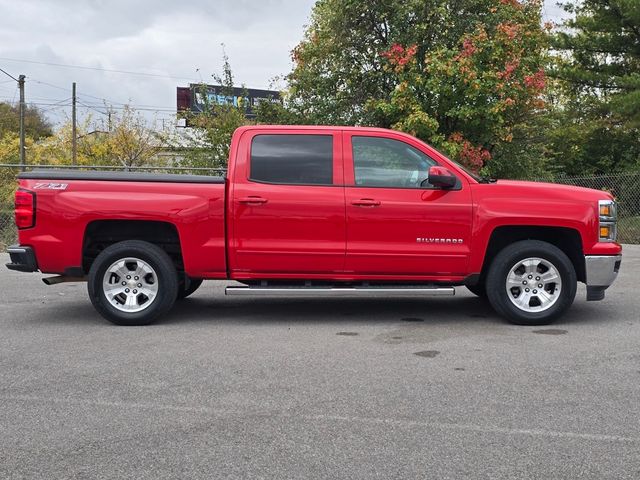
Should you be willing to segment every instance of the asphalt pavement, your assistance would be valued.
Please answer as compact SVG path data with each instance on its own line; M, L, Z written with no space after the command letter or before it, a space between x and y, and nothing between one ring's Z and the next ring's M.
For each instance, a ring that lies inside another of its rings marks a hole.
M84 284L43 285L41 275L0 271L0 478L201 479L419 478L432 479L490 478L495 479L639 479L640 467L640 246L625 246L621 274L603 302L586 302L582 284L573 307L561 321L546 327L511 326L496 316L487 304L461 288L453 298L300 299L223 297L224 282L206 282L195 295L177 304L172 313L154 326L126 328L110 325L92 309Z

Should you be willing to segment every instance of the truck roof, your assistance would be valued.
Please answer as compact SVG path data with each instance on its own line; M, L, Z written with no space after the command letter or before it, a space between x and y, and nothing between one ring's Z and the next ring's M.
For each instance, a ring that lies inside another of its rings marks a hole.
M236 131L263 130L263 129L276 130L329 130L334 131L338 130L345 131L368 131L391 132L404 135L408 135L407 133L394 130L376 127L362 126L339 126L317 125L278 125L263 124L259 125L251 125L239 127Z

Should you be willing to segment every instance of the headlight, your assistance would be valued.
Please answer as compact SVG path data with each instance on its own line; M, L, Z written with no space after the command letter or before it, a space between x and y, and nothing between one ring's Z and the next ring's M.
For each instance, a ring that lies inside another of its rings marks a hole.
M611 200L599 200L599 215L601 220L608 221L615 220L617 215L615 202Z
M617 210L616 203L612 200L599 200L599 224L598 228L599 232L599 241L604 242L615 242L617 237Z

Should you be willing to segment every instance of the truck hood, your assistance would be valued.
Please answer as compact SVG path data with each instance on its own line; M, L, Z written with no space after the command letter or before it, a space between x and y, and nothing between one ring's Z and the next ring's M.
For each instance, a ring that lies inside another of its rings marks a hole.
M508 192L511 196L536 198L541 199L550 199L593 202L606 199L614 199L610 193L605 191L587 188L554 183L506 180L499 180L491 185L501 193Z

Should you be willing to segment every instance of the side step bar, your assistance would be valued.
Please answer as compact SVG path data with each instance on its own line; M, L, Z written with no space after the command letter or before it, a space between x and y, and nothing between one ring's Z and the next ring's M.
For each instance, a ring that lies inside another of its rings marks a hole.
M432 287L416 286L364 287L360 286L350 287L287 287L249 286L227 286L224 294L231 296L280 296L295 297L332 296L345 297L354 296L358 297L375 296L391 296L395 295L400 296L451 296L455 295L455 291L454 287Z

